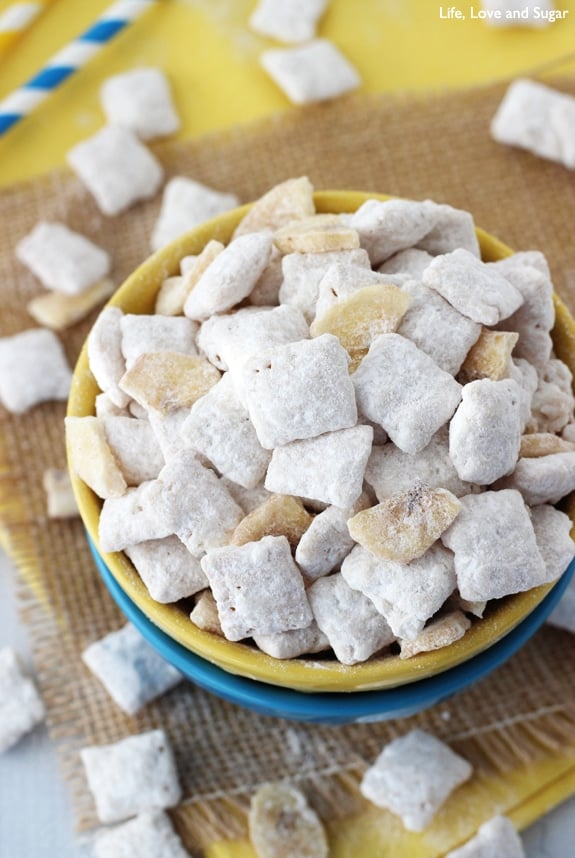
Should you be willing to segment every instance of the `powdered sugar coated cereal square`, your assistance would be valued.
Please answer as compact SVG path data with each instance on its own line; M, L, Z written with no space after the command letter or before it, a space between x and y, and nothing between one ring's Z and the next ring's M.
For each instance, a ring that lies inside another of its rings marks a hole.
M180 129L180 121L173 104L169 83L164 73L158 68L140 68L109 77L103 84L100 95L103 108L109 123L127 128L143 140L174 133Z
M147 352L171 351L191 355L198 355L195 340L199 325L186 318L155 315L125 314L120 321L120 326L122 337L121 349L126 363L126 369L130 369L138 357Z
M157 250L200 224L239 205L239 199L235 194L223 193L187 177L178 176L169 180L164 190L161 211L153 229L151 244L153 250Z
M62 401L67 399L70 389L72 374L62 347L56 335L51 331L40 328L28 330L8 337L0 338L0 401L10 411L17 414L23 413L39 403L55 400Z
M118 385L126 370L125 361L122 351L122 339L121 322L124 312L118 307L107 306L103 309L91 330L87 342L87 350L90 369L102 391L107 394L114 404L120 408L125 408L131 398L121 390Z
M146 811L129 821L106 831L98 835L93 847L93 858L126 858L126 856L136 855L141 858L190 858L189 853L185 850L179 837L175 832L168 815L160 811Z
M0 650L0 754L12 747L27 733L43 720L45 713L43 703L34 684L23 672L15 652L11 647L5 647Z
M161 603L172 603L191 596L209 585L201 568L200 561L192 555L177 536L169 536L162 539L144 541L126 548L126 553L134 565L153 599Z
M449 852L446 858L490 858L495 855L499 858L525 858L525 854L521 840L512 822L504 816L495 816L480 826L476 835L461 847Z
M384 201L374 200L367 200L351 217L350 224L360 235L361 247L367 250L373 267L377 267L387 259L402 250L413 247L427 235L434 226L431 203L396 199Z
M279 290L279 299L281 304L288 304L300 310L309 323L314 320L319 293L319 286L322 279L330 267L335 264L346 267L363 267L369 274L370 268L370 262L366 251L361 249L346 251L336 251L321 253L295 253L284 256L282 262L283 282Z
M286 43L297 43L308 42L315 37L317 23L327 6L328 0L284 0L259 0L258 4L251 16L249 23L251 28L259 34L273 38Z
M264 51L260 58L261 65L274 81L294 104L305 104L334 98L357 88L361 82L359 75L354 67L334 44L325 39L318 39L300 47L289 49L273 49Z

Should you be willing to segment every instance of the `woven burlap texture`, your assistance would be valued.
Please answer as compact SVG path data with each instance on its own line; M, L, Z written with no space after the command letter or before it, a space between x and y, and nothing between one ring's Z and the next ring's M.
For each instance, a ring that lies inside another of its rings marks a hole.
M575 765L575 640L549 627L491 677L442 706L409 720L335 728L289 723L255 715L184 684L134 718L123 716L79 659L83 647L124 623L95 570L79 521L47 521L41 475L47 466L64 466L63 404L46 404L19 418L0 412L0 537L23 575L23 614L30 628L40 687L47 704L49 725L70 784L80 830L98 825L78 757L78 747L107 743L162 724L175 747L185 803L171 815L193 854L202 854L215 839L243 837L249 796L260 782L287 777L299 781L331 829L335 855L353 854L337 844L340 821L364 809L356 787L362 772L387 740L418 725L445 739L474 763L473 808L442 811L429 836L405 835L393 817L381 811L381 854L436 856L466 836L481 819L497 810L510 810L529 795L520 789L521 772L550 758L563 760L552 776ZM504 91L500 86L463 93L425 97L355 97L283 115L252 128L242 128L195 142L159 145L156 150L170 175L185 174L248 201L286 177L307 174L318 189L358 189L449 203L473 211L477 223L518 250L537 248L547 253L558 293L575 308L575 180L563 167L493 143L488 134L489 121ZM111 251L117 284L149 253L149 235L159 208L159 198L112 220L102 217L80 183L65 170L3 192L0 196L0 334L6 336L34 326L24 307L41 290L35 278L15 260L13 246L40 218L62 220ZM60 336L72 364L95 316ZM575 94L575 79L561 79L558 86ZM496 775L501 789L480 788Z

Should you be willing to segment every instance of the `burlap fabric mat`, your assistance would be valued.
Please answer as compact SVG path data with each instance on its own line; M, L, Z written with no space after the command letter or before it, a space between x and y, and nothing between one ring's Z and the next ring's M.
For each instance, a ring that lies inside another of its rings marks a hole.
M440 707L406 721L332 728L294 724L252 714L184 684L134 718L123 716L79 660L82 648L124 622L96 573L79 521L55 523L46 519L41 478L44 467L65 465L62 424L64 405L44 405L19 418L0 411L0 535L21 572L23 612L31 633L40 686L48 707L48 722L70 784L79 829L98 825L76 751L85 745L113 742L129 734L164 725L175 748L185 801L171 816L192 854L240 854L214 841L245 837L245 811L254 788L263 781L287 777L299 781L329 827L334 855L437 856L469 835L476 825L496 811L509 812L521 826L575 786L575 638L548 627L496 674ZM446 202L473 211L477 223L517 249L540 248L548 255L558 293L575 309L575 176L561 167L497 145L488 138L488 123L504 90L499 86L449 96L352 98L295 112L266 123L190 143L157 147L169 174L185 174L249 201L288 176L308 174L317 188L359 189ZM160 200L139 206L115 220L103 218L75 178L64 170L0 194L0 334L9 335L34 326L24 307L39 290L36 280L14 259L13 246L40 218L60 219L110 250L114 260L113 275L118 283L149 253L148 239ZM476 766L476 775L423 836L407 835L389 813L367 811L356 789L361 773L386 741L418 724L451 743ZM94 317L61 336L73 363ZM575 94L575 79L560 79L558 86ZM361 839L371 824L370 847ZM548 788L546 799L538 800L537 793Z

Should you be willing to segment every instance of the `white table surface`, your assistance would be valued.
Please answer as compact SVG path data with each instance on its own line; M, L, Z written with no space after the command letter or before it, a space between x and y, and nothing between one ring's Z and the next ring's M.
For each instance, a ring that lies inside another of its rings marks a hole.
M54 751L44 726L35 730L0 758L0 858L84 858L88 850L85 841L78 841L73 832L72 812L66 787L60 775ZM571 858L575 853L575 797L556 809L525 832L523 838L528 858ZM0 646L12 645L23 658L26 665L32 670L26 631L18 620L14 595L14 572L8 559L0 551Z

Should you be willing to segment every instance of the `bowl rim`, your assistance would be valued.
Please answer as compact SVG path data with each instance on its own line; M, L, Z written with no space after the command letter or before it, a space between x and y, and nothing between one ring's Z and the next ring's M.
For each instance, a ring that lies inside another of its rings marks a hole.
M302 691L364 691L391 688L428 678L459 665L501 640L541 603L556 582L498 600L480 622L474 623L462 638L446 647L402 661L397 655L383 655L352 666L344 665L333 659L303 657L287 660L276 659L246 643L230 641L194 626L186 612L175 604L162 604L153 600L131 562L123 552L105 553L100 551L98 533L99 514L103 502L73 473L68 450L68 464L73 489L82 519L89 535L118 584L136 605L158 628L190 651L230 673L258 681ZM199 252L211 238L228 243L236 226L251 207L248 203L208 221L180 237L148 258L130 275L105 306L120 307L125 313L153 313L156 294L163 280L179 272L181 257ZM85 341L74 370L67 411L68 416L93 416L95 397L100 391L88 367L87 345ZM363 191L322 191L313 193L317 212L352 213L367 200L390 200L391 196ZM559 297L554 293L556 319L553 333L556 353L575 371L575 322ZM483 261L493 261L510 256L514 252L500 241L480 228L476 228ZM575 523L575 503L570 503L567 510Z

